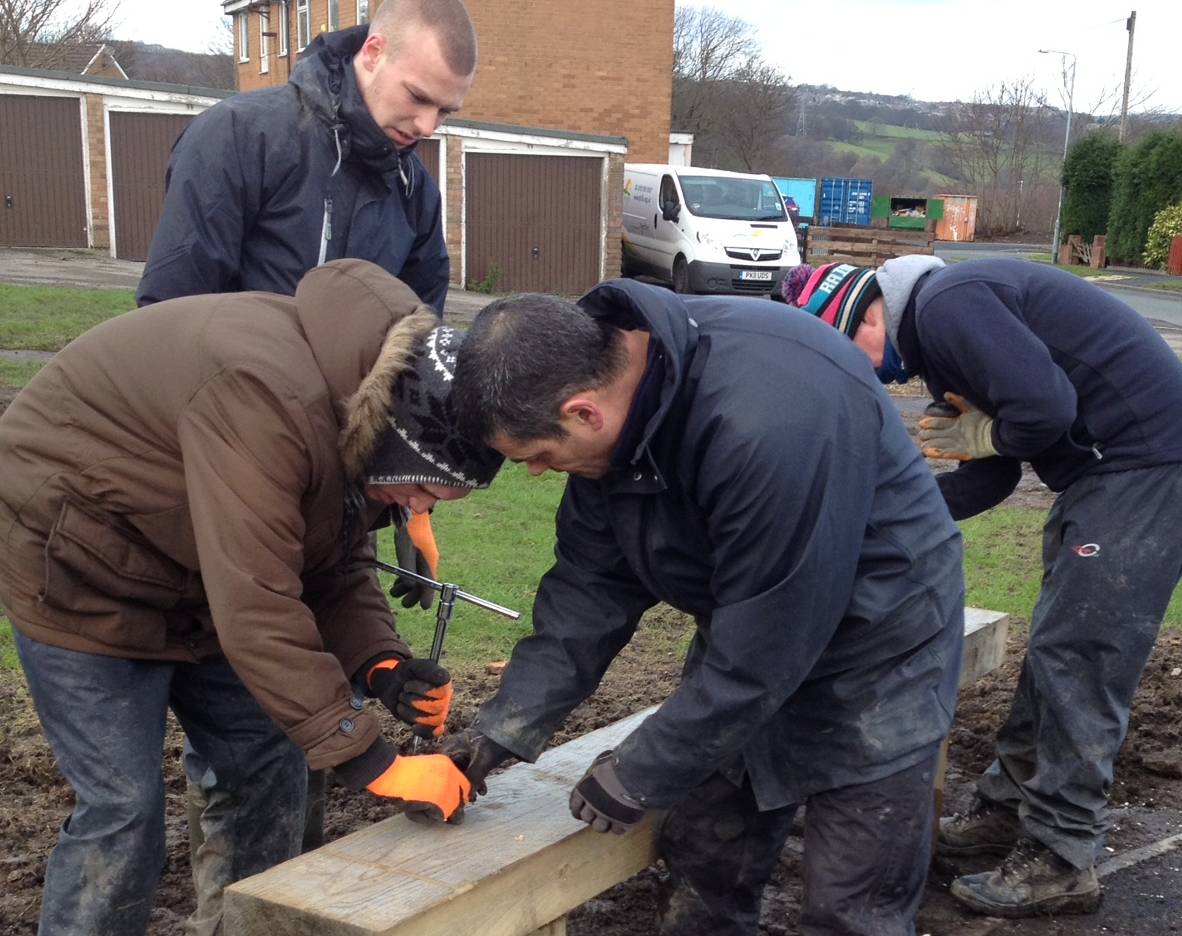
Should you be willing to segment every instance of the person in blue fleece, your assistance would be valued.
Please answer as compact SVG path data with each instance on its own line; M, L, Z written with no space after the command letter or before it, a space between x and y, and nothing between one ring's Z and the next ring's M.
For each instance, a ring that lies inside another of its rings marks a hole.
M1182 364L1145 318L1105 292L1063 271L1014 259L977 260L947 266L934 257L910 256L888 261L875 271L839 264L800 269L784 283L784 299L842 330L866 353L883 383L922 378L935 402L919 425L924 455L961 461L958 470L939 474L938 483L954 519L972 516L999 504L1016 488L1025 461L1057 496L1044 527L1042 588L1030 622L1028 648L1010 712L996 739L996 758L978 781L970 812L940 820L939 849L946 856L994 854L1005 858L996 870L958 877L950 892L974 911L1003 916L1093 911L1101 899L1094 863L1108 827L1107 806L1114 759L1127 730L1131 703L1182 567Z

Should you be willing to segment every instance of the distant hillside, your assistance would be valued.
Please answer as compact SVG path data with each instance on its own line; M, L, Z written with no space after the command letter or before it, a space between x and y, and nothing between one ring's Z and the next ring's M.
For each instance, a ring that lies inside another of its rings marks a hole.
M231 53L192 53L136 41L112 40L107 43L113 49L116 58L131 80L154 81L231 90L235 90L235 69Z

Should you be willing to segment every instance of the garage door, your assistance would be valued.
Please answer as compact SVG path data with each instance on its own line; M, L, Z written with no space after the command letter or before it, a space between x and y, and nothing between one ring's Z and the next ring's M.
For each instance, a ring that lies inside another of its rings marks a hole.
M193 115L181 115L113 112L109 114L110 147L111 157L115 255L121 259L144 260L161 213L164 195L164 178L172 144L193 119Z
M600 158L469 153L466 158L465 217L467 286L496 280L497 291L543 291L577 296L598 282L600 265L602 177L603 163Z
M82 131L79 99L15 95L0 95L0 216L0 246L25 246L86 247L88 242L82 147Z
M431 138L418 141L414 151L438 185L440 176L439 158L440 154L440 147L438 138Z

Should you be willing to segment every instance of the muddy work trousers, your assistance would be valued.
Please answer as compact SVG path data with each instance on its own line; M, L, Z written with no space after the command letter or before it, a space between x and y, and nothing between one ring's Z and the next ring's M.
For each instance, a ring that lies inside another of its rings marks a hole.
M997 737L997 758L977 783L983 798L1016 810L1025 832L1078 868L1090 867L1104 840L1114 759L1127 731L1131 704L1172 594L1182 574L1182 464L1086 476L1059 495L1045 522L1043 544L1043 584L1032 615L1027 650L1011 710Z
M60 769L75 793L75 807L63 825L46 867L39 936L140 936L146 931L154 895L165 860L165 794L162 766L167 711L171 708L194 746L217 771L220 782L232 795L219 804L214 823L206 826L206 848L225 850L225 884L262 871L299 853L306 782L303 753L292 744L275 745L277 727L255 702L224 659L190 664L122 659L64 650L16 634L16 646L39 718Z
M803 863L804 895L799 931L802 936L914 936L914 918L923 892L930 857L933 816L933 789L938 757L936 749L920 764L877 781L816 794L807 800ZM659 851L670 872L660 906L660 936L754 936L758 931L762 894L786 842L798 806L760 812L748 783L740 787L716 773L666 814L659 829Z

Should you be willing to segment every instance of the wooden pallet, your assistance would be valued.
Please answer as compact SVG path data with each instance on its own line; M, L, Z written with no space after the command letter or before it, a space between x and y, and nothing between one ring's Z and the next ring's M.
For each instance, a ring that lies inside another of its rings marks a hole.
M814 266L832 262L849 263L860 266L879 266L888 259L911 254L934 254L932 235L925 232L911 232L847 226L843 227L810 227L806 243L807 262Z
M543 753L536 764L517 764L490 780L489 794L469 809L462 826L422 826L397 815L231 886L225 893L225 936L455 936L478 933L482 936L563 935L567 912L654 863L655 841L652 816L624 836L598 834L568 815L568 794L595 755L616 745L655 709L649 709ZM967 608L961 686L966 685L1000 665L1004 655L1008 615Z

